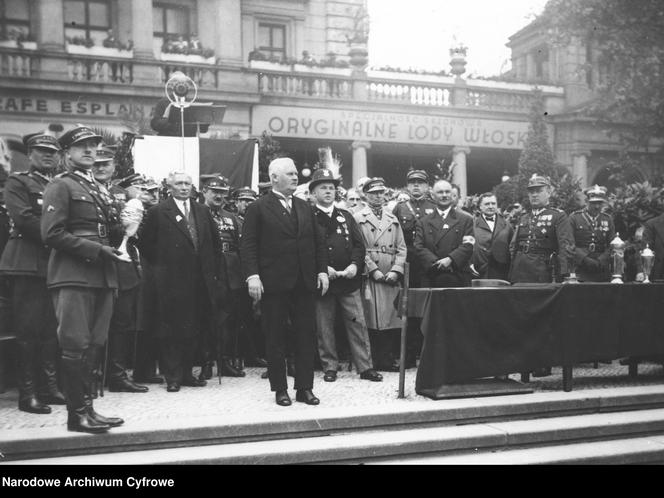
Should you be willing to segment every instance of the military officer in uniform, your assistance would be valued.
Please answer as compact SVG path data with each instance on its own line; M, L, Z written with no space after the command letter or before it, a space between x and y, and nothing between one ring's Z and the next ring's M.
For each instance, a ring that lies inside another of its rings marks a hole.
M40 230L44 190L51 181L59 162L60 146L54 137L40 133L24 136L23 141L27 148L31 168L26 172L12 174L7 181L5 191L6 206L11 220L10 238L0 260L0 273L7 278L11 294L13 321L13 330L17 337L18 367L19 410L40 414L50 413L51 409L47 404L65 404L64 396L59 392L56 376L56 366L59 355L56 331L57 324L52 302L46 283L46 272L50 250L43 242ZM36 376L38 369L46 381L44 392L40 393L37 388L38 380Z
M117 289L117 277L116 264L118 251L111 246L109 235L113 223L111 199L101 189L90 171L95 161L96 149L102 138L86 126L80 125L63 134L59 141L71 169L52 181L45 190L41 223L41 234L45 243L52 249L47 270L47 284L51 292L58 324L57 332L62 352L62 370L68 414L67 426L70 431L100 433L123 423L123 419L103 416L94 411L92 396L94 368L100 363L99 352L106 342L113 309L113 296Z
M246 287L240 263L239 250L240 225L236 216L222 208L230 189L228 183L221 178L213 178L207 182L203 190L205 203L210 209L220 243L221 250L220 272L221 276L219 280L221 300L224 310L225 318L219 321L222 326L212 327L212 335L208 342L208 352L216 352L217 366L220 375L232 377L244 377L245 373L239 358L239 334L240 328L239 317L241 294L246 294ZM219 338L219 328L221 333Z
M516 226L510 247L512 262L510 269L509 280L513 283L550 283L554 281L561 281L563 276L569 273L568 261L574 254L574 237L568 216L561 210L549 206L549 201L552 191L550 180L546 177L535 174L529 180L527 188L531 210L523 215ZM534 377L543 377L551 374L551 367L543 367L533 371Z
M517 225L510 246L510 251L512 258L509 279L512 283L549 283L553 281L561 281L562 276L569 273L568 264L568 258L574 253L574 238L568 216L561 210L549 206L549 201L552 191L550 180L546 177L534 174L529 180L527 188L531 211L524 214Z
M247 292L241 293L239 318L241 331L240 336L241 350L243 358L243 362L245 366L267 368L264 349L265 339L260 326L259 313L260 303L253 303ZM258 197L257 193L250 187L243 187L238 189L233 193L241 235L242 227L246 211L249 205L256 201ZM267 378L267 372L264 372L264 378Z
M424 272L414 248L415 228L416 222L422 218L434 212L436 204L429 198L429 177L425 170L412 170L407 173L407 190L411 198L398 203L392 212L398 219L402 229L407 247L407 261L410 265L409 286L413 288L421 287L421 280ZM409 318L407 329L407 345L406 368L414 367L422 346L422 334L420 330L420 318Z
M143 393L148 391L148 387L137 384L130 379L127 373L127 353L132 337L132 333L136 330L138 295L141 278L137 251L133 243L127 243L127 250L133 261L129 262L121 261L117 262L118 286L118 294L115 300L112 319L110 324L108 342L108 383L110 392L122 392ZM100 185L100 191L106 189L106 193L112 198L114 225L120 227L117 221L122 210L129 197L128 192L123 188L111 182L115 169L114 149L102 144L97 151L97 156L92 170L95 179ZM119 245L123 237L123 233L119 232L111 240L114 247Z
M575 246L574 262L576 266L576 274L580 281L589 282L609 282L611 273L610 268L610 242L615 236L615 229L613 220L611 216L601 211L606 201L607 191L605 187L596 185L584 191L588 203L586 207L571 214L570 221L574 236Z

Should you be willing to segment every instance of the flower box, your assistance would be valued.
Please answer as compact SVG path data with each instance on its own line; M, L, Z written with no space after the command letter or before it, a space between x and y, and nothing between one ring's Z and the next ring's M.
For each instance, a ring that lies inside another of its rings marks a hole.
M2 40L0 43L0 47L11 48L16 48L26 50L37 50L37 42L31 41L25 41L21 42L20 47L16 40Z
M259 60L252 60L248 62L251 69L273 71L279 72L290 71L292 66L274 62Z
M215 56L205 58L201 55L185 54L167 53L163 52L160 55L160 60L164 61L175 62L187 63L200 64L209 64L213 65L216 64Z
M401 82L416 82L440 84L454 84L455 77L453 76L429 74L423 74L408 72L403 72L379 70L367 70L368 76L372 79L389 80L393 80Z
M133 50L120 50L116 48L100 47L98 46L88 47L81 45L67 44L66 51L71 54L89 55L101 57L122 58L128 59L133 58Z
M347 68L335 67L310 66L302 64L294 64L292 68L294 72L308 73L322 75L320 74L329 75L333 75L350 77L352 73L352 68L348 67Z

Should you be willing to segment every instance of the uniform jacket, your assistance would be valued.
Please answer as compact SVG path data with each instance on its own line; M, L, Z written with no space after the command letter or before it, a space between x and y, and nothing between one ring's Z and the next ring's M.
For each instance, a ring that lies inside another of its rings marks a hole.
M43 241L40 228L44 191L49 182L48 178L34 171L12 174L7 181L5 188L5 198L7 210L12 221L9 239L0 260L0 272L12 275L25 275L46 278L47 268L50 249Z
M493 233L484 218L480 215L476 216L474 220L474 230L475 244L473 250L472 263L476 272L480 274L480 278L493 278L506 279L508 275L510 259L509 246L512 237L513 231L511 224L505 220L506 219L497 213Z
M50 254L47 273L47 285L52 288L67 286L78 286L96 288L118 288L118 283L115 262L100 255L101 246L110 245L108 236L114 222L110 198L102 193L97 182L91 182L72 171L56 177L46 188L44 194L41 233L44 242L53 249Z
M141 277L139 271L140 263L138 259L138 255L132 239L127 242L127 250L133 262L116 262L118 274L119 291L130 290L141 284ZM119 216L128 199L126 190L116 185L112 185L109 189L117 215ZM111 244L117 248L121 243L124 236L124 228L119 233L111 235ZM123 226L118 224L120 228Z
M164 201L148 210L138 235L138 247L148 263L152 272L157 296L158 328L157 334L165 337L191 337L197 334L199 321L198 306L195 300L197 285L201 284L197 277L202 276L203 286L207 292L207 297L213 310L219 309L218 296L218 265L219 243L214 223L208 208L190 199L190 208L195 218L198 244L195 248L187 223L172 197ZM218 315L215 320L222 319Z
M659 279L664 279L664 215L661 215L647 221L644 226L643 237L643 249L647 243L649 247L655 254L655 257L652 271L650 277L651 280ZM637 254L638 267L640 271L640 259Z
M612 217L605 213L599 213L596 219L592 219L585 208L571 214L569 218L574 237L575 245L574 261L576 265L576 273L581 281L600 282L608 282L610 278L610 263L611 253L610 242L615 236L615 229Z
M307 289L315 293L317 284L317 273L327 273L327 252L323 236L314 218L313 210L308 203L296 197L292 197L292 210L289 214L274 193L270 192L251 204L246 211L240 244L240 253L245 277L258 274L266 293L286 291L294 289L300 274Z
M540 210L537 215L531 212L524 214L517 225L510 246L512 261L509 280L513 283L549 283L554 280L560 281L563 274L569 273L568 262L569 253L574 254L574 237L568 216L562 211L555 208L547 207Z
M237 215L223 209L217 211L211 210L212 217L215 223L216 232L219 240L221 250L220 255L220 283L224 290L235 290L240 289L246 286L245 280L242 271L239 253L239 243L241 227Z
M414 248L415 230L416 222L425 216L434 212L436 207L432 201L426 198L417 200L413 199L398 203L394 208L393 213L400 222L407 248L408 254L407 260L410 264L410 287L419 287L423 272L419 259Z
M383 209L380 221L369 207L365 207L354 215L362 234L366 250L365 261L366 275L377 269L386 275L391 270L403 274L407 256L407 249L402 230L396 217L387 210Z
M473 251L474 240L473 231L473 217L458 209L452 207L444 220L437 210L421 219L416 225L415 249L425 274L422 284L425 286L438 287L465 286L470 284L471 275L469 266ZM433 267L434 262L446 257L451 257L452 263L449 270L439 270Z
M336 270L343 271L353 262L357 267L357 274L353 279L339 278L330 281L329 293L338 294L343 294L352 292L360 288L363 268L366 251L360 230L353 216L350 212L334 207L331 217L320 209L314 208L316 220L325 235L325 244L327 248L328 265Z

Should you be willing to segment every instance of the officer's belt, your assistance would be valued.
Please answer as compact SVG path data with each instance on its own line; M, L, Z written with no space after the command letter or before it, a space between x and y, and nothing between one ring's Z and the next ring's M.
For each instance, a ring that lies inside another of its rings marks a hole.
M589 253L602 253L604 252L606 248L602 245L592 243L587 246Z
M104 224L97 224L97 228L96 231L90 228L74 228L70 230L70 233L75 236L97 236L101 238L105 238L108 237L108 227Z
M555 252L552 248L543 248L535 246L529 245L526 243L520 243L518 246L518 250L526 254L534 254L549 255Z
M221 248L223 253L237 253L239 249L238 248L237 246L228 242L222 242L221 244Z
M397 250L392 248L387 248L386 246L382 246L379 248L367 248L366 251L371 252L387 254L393 255L397 253Z

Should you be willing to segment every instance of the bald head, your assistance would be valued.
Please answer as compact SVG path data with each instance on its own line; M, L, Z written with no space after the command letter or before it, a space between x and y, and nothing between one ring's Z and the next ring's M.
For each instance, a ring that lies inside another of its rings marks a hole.
M442 180L437 180L433 186L432 191L432 195L438 206L441 210L445 210L450 207L453 201L452 185L448 181Z
M268 168L268 171L273 190L289 196L293 194L298 184L298 171L292 159L288 158L277 158L271 162Z

